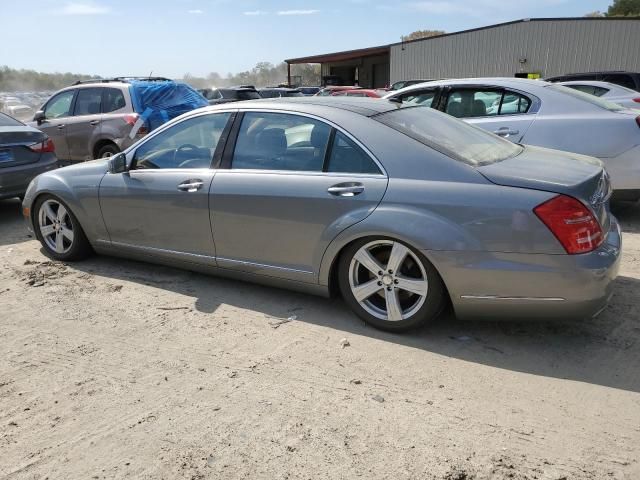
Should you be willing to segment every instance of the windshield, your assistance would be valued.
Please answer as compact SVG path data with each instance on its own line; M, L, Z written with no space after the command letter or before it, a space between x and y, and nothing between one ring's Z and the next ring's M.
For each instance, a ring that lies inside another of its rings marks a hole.
M599 97L570 88L562 85L553 84L546 87L548 88L563 93L567 94L590 103L601 108L611 111L617 111L624 110L625 108L615 103L607 101Z
M504 160L515 156L523 151L523 147L445 114L428 108L420 107L406 107L377 115L372 118L432 148L452 158L474 166L486 165Z
M0 112L0 127L15 126L23 126L24 124L5 114Z

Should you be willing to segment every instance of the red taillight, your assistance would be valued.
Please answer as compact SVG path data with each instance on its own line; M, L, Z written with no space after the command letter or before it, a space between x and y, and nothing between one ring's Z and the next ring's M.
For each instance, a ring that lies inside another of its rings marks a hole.
M598 221L586 206L576 199L565 195L560 195L534 208L534 212L556 237L569 254L577 254L591 252L600 246L604 240L603 232Z
M39 153L55 153L55 146L53 142L50 138L46 138L44 141L33 144L27 147L34 152Z
M637 103L640 103L640 98L634 98L633 101Z
M640 116L639 116L637 117L636 118L636 122L640 128Z
M133 113L135 114L128 114L123 117L126 123L132 127L134 127L137 121L138 122L140 118L139 114ZM148 133L148 129L143 123L138 129L136 133L137 136L145 135Z

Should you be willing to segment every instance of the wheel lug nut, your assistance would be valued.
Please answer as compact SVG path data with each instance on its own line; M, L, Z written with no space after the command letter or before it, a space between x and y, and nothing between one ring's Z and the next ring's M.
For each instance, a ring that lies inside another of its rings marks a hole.
M378 275L382 276L383 275L383 271L379 271L378 274Z
M388 291L392 291L392 287L387 287L387 289Z
M389 274L393 274L393 270L389 269L388 272Z
M382 281L378 281L378 286L382 286L383 285Z
M396 279L395 281L394 279L394 284L396 284L396 286L399 282L400 281Z

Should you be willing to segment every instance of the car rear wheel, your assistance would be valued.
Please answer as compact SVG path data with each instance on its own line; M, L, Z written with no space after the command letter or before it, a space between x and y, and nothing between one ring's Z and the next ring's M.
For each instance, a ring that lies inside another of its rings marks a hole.
M121 152L117 145L110 143L106 144L99 149L97 153L97 158L107 158L117 154Z
M365 239L350 246L340 258L338 275L340 290L347 304L366 322L377 328L390 331L402 331L420 327L436 318L444 306L446 297L444 285L433 265L418 251L397 240L385 238Z
M81 260L91 253L90 245L78 221L69 208L58 198L48 195L39 198L36 203L35 233L48 255L56 260L64 261Z

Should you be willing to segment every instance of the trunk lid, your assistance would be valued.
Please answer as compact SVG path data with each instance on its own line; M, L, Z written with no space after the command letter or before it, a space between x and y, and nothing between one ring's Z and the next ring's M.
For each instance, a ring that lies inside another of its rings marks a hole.
M538 147L526 146L520 155L503 161L484 166L478 167L478 171L491 182L500 185L539 190L567 195L578 199L591 208L598 219L604 232L608 231L610 218L608 201L612 192L609 177L601 161L588 156Z
M44 133L32 127L26 126L11 126L7 127L0 127L0 169L20 165L37 162L40 158L41 154L31 150L29 146L43 141L47 137Z

